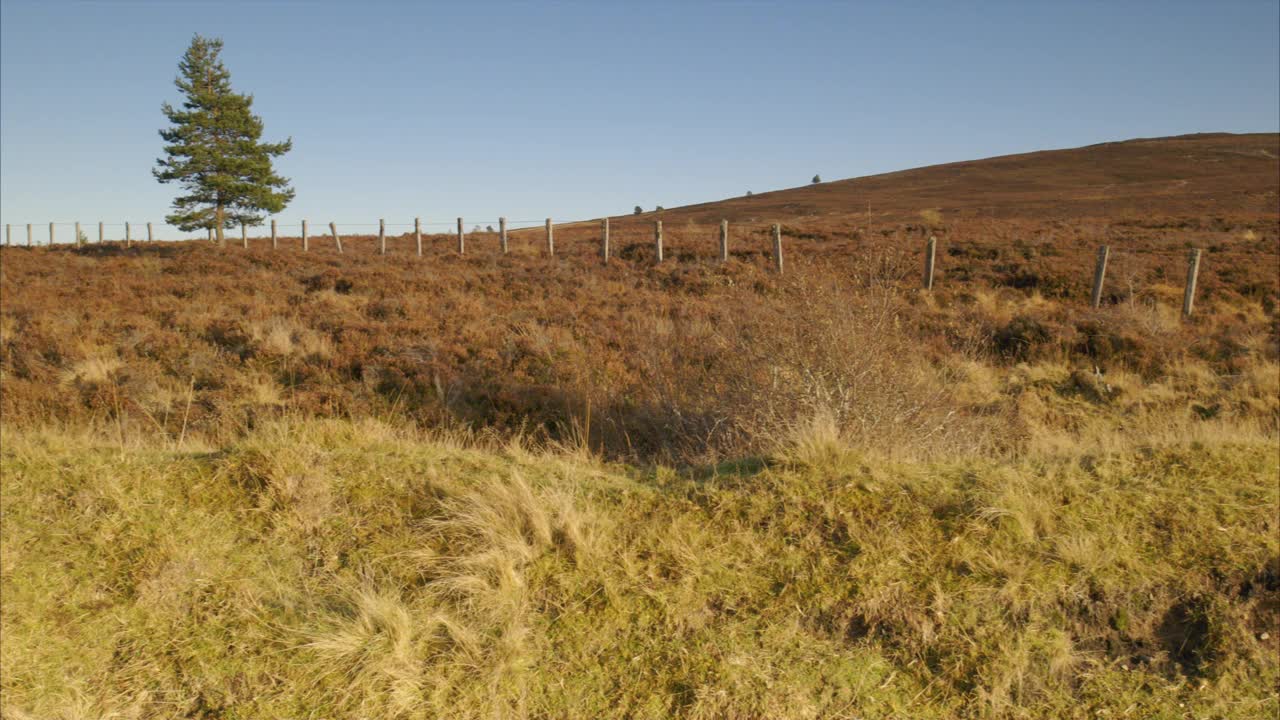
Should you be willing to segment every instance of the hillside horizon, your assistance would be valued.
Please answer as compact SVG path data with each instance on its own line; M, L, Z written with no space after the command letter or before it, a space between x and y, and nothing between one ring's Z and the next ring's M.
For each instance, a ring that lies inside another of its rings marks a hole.
M1071 148L1048 149L914 167L888 172L827 181L635 213L608 215L611 222L624 226L638 220L647 225L654 220L711 225L721 222L760 224L815 221L864 227L918 223L923 211L945 223L979 219L1109 222L1149 218L1229 218L1231 225L1280 220L1280 133L1236 133L1214 132L1110 141ZM297 218L287 213L275 214L285 237L297 235ZM453 223L428 219L427 235L450 235ZM541 234L543 225L523 222L509 228L512 234ZM599 222L600 217L555 221L556 227L565 229ZM368 236L369 231L351 231L368 224L337 222L344 236ZM36 244L46 243L45 222L33 222ZM12 223L10 241L22 245L22 223ZM60 221L59 242L69 242L71 221ZM108 239L123 239L120 223L109 223ZM251 237L261 237L268 225L266 221L250 230ZM306 215L320 232L329 220ZM470 219L467 224L493 225L496 221ZM390 227L408 228L405 222L390 218ZM133 222L139 233L147 222ZM93 236L91 222L84 227Z
M865 218L869 201L873 223L900 222L928 209L966 217L1105 218L1140 214L1181 215L1223 214L1275 217L1280 190L1280 132L1236 134L1215 132L1105 142L1072 148L1050 149L945 163L793 187L627 215L610 216L611 221L630 218L671 219L696 222L785 220L799 218Z

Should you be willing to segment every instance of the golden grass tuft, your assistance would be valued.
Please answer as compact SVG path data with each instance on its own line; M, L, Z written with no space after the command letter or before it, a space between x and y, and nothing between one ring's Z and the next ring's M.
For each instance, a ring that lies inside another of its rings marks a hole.
M283 357L295 356L322 359L330 357L333 351L332 343L329 339L293 319L275 316L263 321L257 321L248 323L248 331L251 338L270 354Z
M940 210L936 208L929 208L918 211L918 216L927 224L931 226L937 226L942 224L943 220Z
M282 390L273 378L264 374L249 377L245 379L245 389L242 397L247 404L255 406L279 406L284 404L284 398Z
M103 385L109 382L113 377L124 365L123 360L105 353L99 354L92 354L81 360L74 362L62 372L62 382L67 385L80 384L92 386Z
M820 408L805 421L793 423L788 430L784 444L777 452L779 459L789 463L811 468L833 467L843 461L850 451L848 444L842 436L835 413L826 408Z
M427 663L432 631L439 622L430 617L417 618L396 593L388 589L359 588L351 591L349 598L349 615L333 621L322 631L314 632L304 647L318 657L322 671L334 675L339 685L345 685L349 694L361 699L353 705L360 712L390 712L390 716L399 717L420 713L424 705L423 666Z

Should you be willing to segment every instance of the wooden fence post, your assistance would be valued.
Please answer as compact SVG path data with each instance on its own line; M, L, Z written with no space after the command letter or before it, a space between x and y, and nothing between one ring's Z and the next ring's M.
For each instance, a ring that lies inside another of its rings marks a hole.
M33 243L32 225L30 223L26 224L27 244L28 247L32 247Z
M386 253L385 219L379 219L379 254L385 255Z
M549 256L554 256L554 246L553 223L551 218L547 218L545 222L546 243Z
M931 235L928 239L926 249L924 271L923 285L925 290L931 291L934 283L934 273L936 257L936 238Z
M5 230L5 245L6 247L11 245L11 225L6 223Z
M212 243L215 241L214 236L214 231L212 227L207 228L207 238L208 242Z
M146 224L147 228L147 238L148 242L154 242L153 227L152 223L149 222Z
M414 227L416 250L417 256L422 257L422 246L421 227L420 218L415 217Z
M783 274L783 254L780 224L774 224L772 228L773 236L774 253L776 270L779 274Z
M607 264L610 257L610 233L609 220L607 217L602 220L602 244L601 251L603 262Z
M131 229L130 224L127 220L124 224L125 232L125 237L126 247L131 247Z
M728 261L729 257L728 232L728 220L722 220L720 224L720 260L723 262Z
M307 228L307 220L303 219L301 222L302 248L304 252L307 252L309 248L309 242Z
M77 247L83 246L81 234L81 226L79 221L76 221L74 227L75 239L75 243Z
M1091 307L1096 308L1100 307L1106 271L1109 258L1109 245L1101 245L1098 250L1094 277L1091 296Z
M242 222L240 225L242 242L242 248L247 249L249 248L249 244L247 236L247 231L245 223Z
M49 224L49 245L51 248L54 244L55 236L55 225L52 221Z
M338 253L342 255L343 251L340 235L336 231L336 224L330 221L329 225L335 244Z
M500 217L499 220L500 245L502 254L506 254L509 252L509 248L506 224L508 220L504 217Z
M273 218L271 221L271 239L272 249L274 250L278 249L277 221Z
M1193 311L1194 300L1200 264L1201 252L1200 248L1192 248L1189 254L1188 270L1183 305L1183 317L1190 317Z
M99 241L98 239L99 244L104 243L104 224L101 220L98 224L98 231Z
M463 218L459 217L457 220L457 230L458 252L461 255L465 254L465 240L464 223Z
M663 260L663 241L662 220L655 220L654 227L654 231L656 258L656 262L661 263Z

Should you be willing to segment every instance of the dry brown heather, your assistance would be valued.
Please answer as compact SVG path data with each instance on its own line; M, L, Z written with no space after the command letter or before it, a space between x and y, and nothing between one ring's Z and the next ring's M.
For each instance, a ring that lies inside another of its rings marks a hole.
M612 456L687 461L760 452L785 424L827 408L860 443L897 449L1016 448L1026 440L1028 420L1016 394L999 391L998 380L1018 363L1048 364L1063 370L1060 392L1109 403L1097 388L1157 384L1192 365L1224 388L1277 354L1277 230L1275 218L1229 221L1158 219L1104 226L988 220L946 221L933 225L858 228L854 220L784 222L787 268L782 278L771 271L766 225L732 226L732 262L716 263L717 227L666 222L667 261L655 267L649 222L613 222L614 261L601 266L595 224L557 228L557 257L546 258L540 229L513 234L511 254L503 258L492 235L472 236L462 258L447 235L429 237L425 258L414 257L411 237L392 238L390 255L378 256L373 237L348 238L343 256L319 238L304 255L295 237L274 252L263 238L222 249L203 243L4 250L2 279L3 411L9 424L96 423L122 431L233 437L278 414L407 417L423 425L492 428L561 440L589 435L589 446ZM1178 319L1188 246L1204 248L1196 315L1187 323ZM1105 239L1113 248L1103 308L1087 307L1096 246ZM939 237L938 280L932 295L918 291L925 232ZM1258 415L1212 394L1196 400L1207 415Z

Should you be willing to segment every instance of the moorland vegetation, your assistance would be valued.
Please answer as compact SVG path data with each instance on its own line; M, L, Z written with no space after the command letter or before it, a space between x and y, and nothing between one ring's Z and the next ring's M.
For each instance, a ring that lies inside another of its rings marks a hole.
M373 237L344 238L344 253L320 242L251 240L249 250L195 242L2 250L0 257L0 468L3 715L14 718L163 717L879 717L1268 717L1280 710L1280 452L1280 224L1273 210L1251 211L1235 197L1219 212L1082 214L953 212L924 205L886 216L755 215L731 207L731 261L717 262L717 225L681 208L663 212L667 258L655 264L648 216L613 218L614 258L601 264L594 222L556 227L556 257L545 256L539 229L515 232L506 256L491 233L475 233L459 257L449 236L429 236L423 258L400 236L379 256ZM1180 317L1188 248L1203 250L1195 313ZM1113 249L1101 308L1088 304L1095 252L1103 242ZM930 293L919 286L926 237L938 238L938 277ZM772 271L767 221L784 224L786 274ZM778 203L768 192L734 202Z

